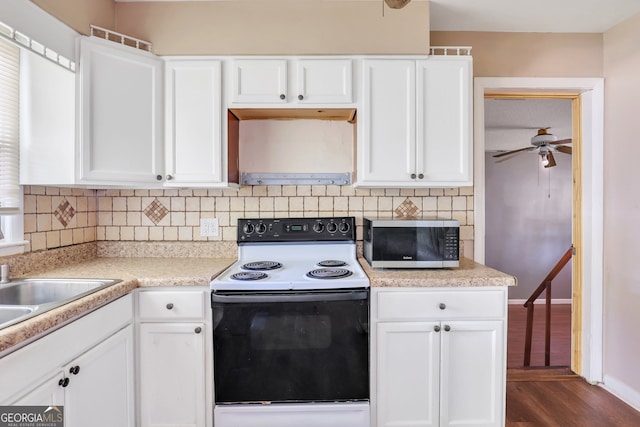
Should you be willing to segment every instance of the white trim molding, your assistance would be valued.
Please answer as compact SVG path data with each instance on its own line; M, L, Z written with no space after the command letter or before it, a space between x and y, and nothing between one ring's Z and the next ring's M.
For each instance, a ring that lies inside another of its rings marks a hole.
M479 77L474 79L474 259L483 264L485 257L485 215L484 94L491 91L512 92L535 92L548 91L574 93L581 93L582 119L581 127L582 133L582 251L583 256L582 289L583 316L582 323L582 374L588 382L599 383L603 380L603 231L604 224L603 211L604 92L604 78L485 78Z

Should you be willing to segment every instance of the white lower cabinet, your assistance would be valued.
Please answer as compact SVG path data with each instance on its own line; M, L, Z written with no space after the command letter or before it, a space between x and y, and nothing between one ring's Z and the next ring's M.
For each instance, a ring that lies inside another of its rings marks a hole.
M32 405L63 406L65 427L92 427L135 426L135 403L134 396L132 302L131 296L126 296L85 316L23 348L0 359L0 369L3 379L3 386L0 392L0 403L13 405Z
M187 427L201 427L210 426L212 410L211 399L211 357L209 336L211 331L205 304L208 292L204 290L173 290L141 289L138 294L139 338L138 364L140 423L142 427L176 426Z
M374 289L372 299L372 400L374 427L420 427L461 425L479 427L498 427L504 425L506 352L505 340L506 310L506 292L498 288L471 290L421 290L396 288L389 290ZM480 309L476 306L485 302L489 303Z

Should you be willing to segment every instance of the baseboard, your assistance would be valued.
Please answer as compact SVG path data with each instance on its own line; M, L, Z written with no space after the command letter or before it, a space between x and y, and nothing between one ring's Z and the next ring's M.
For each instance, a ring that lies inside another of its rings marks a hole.
M607 375L604 376L602 387L606 390L637 410L640 411L640 393L617 379Z
M572 304L572 300L570 299L553 299L552 297L551 304L568 304L568 305ZM507 304L517 304L524 305L524 303L528 300L524 299L509 299ZM545 304L545 300L544 298L540 298L533 303L536 304Z

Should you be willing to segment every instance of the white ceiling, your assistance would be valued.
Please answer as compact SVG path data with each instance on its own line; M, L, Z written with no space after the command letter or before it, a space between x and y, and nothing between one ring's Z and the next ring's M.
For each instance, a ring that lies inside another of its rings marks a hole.
M437 31L486 31L509 32L589 32L602 33L640 11L640 0L430 0L430 29ZM193 1L191 0L114 0L118 2L143 1ZM248 1L246 0L195 0L199 1ZM300 1L345 1L343 0L296 0ZM278 1L276 0L250 0L254 1ZM381 2L384 0L360 0Z
M551 127L548 132L554 134L560 139L572 138L571 100L565 99L485 99L485 151L511 150L530 146L531 137L537 134L537 129L543 127Z

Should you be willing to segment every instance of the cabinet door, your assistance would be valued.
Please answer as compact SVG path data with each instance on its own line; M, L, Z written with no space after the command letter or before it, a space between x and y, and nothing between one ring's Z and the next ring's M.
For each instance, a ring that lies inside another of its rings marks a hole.
M288 103L287 94L287 60L283 59L248 59L233 61L231 99L232 103L248 104L255 103Z
M20 185L74 185L76 177L75 171L76 93L76 76L74 72L65 69L33 52L21 48L20 57L20 77L21 81L20 104Z
M438 322L383 322L377 324L377 365L375 366L377 381L376 385L377 401L376 405L377 427L416 427L439 426L439 393L440 335Z
M166 167L165 186L203 185L222 182L222 161L221 129L222 116L221 109L221 61L174 61L167 63L165 76L166 80L165 92L166 96Z
M204 427L206 418L205 409L205 336L207 332L203 323L152 324L143 322L140 326L140 340L139 355L140 407L141 427L176 425Z
M359 116L358 157L358 182L375 186L400 186L412 183L411 175L415 173L415 60L364 60L363 65L363 114Z
M59 381L64 380L65 376L63 372L59 371L52 376L17 400L10 403L13 405L38 406L64 406L64 389Z
M296 96L299 103L349 103L353 102L352 90L352 61L348 59L306 59L297 61L297 91L294 95Z
M65 367L65 374L69 379L69 383L65 390L65 426L72 427L96 427L135 426L133 354L133 326L130 325L120 331L77 358Z
M416 154L418 175L422 174L424 183L441 186L451 186L472 185L472 93L471 89L472 69L471 57L433 57L429 59L417 61L417 139Z
M156 183L156 177L163 171L162 134L163 130L162 121L162 62L152 54L106 41L83 38L80 45L80 60L79 81L81 125L80 129L81 147L79 177L82 182L89 183L117 184Z
M443 323L442 339L441 394L441 426L452 426L497 427L503 425L504 411L503 403L504 399L505 370L504 353L504 323L500 321L448 321Z

